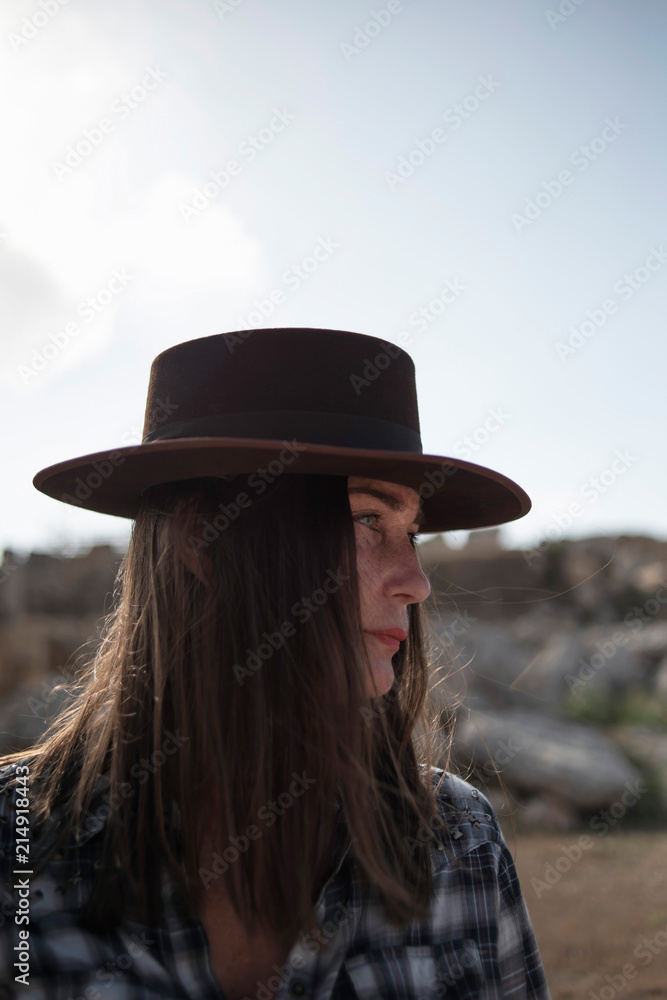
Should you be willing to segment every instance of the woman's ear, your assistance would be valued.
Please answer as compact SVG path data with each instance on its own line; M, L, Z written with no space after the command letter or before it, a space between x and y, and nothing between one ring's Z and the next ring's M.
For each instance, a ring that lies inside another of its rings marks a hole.
M179 549L179 554L185 566L207 586L210 587L210 581L212 570L210 559L206 554L196 549L186 541Z
M178 498L173 513L175 519L174 526L174 544L181 559L185 566L208 587L212 578L212 568L210 558L203 550L208 546L203 540L194 535L188 535L188 531L192 530L191 518L193 507L192 499L186 496Z

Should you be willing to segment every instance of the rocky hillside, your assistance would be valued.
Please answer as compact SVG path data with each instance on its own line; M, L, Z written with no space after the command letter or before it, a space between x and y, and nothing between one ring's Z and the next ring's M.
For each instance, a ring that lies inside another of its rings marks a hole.
M500 812L512 811L520 822L564 830L604 813L660 821L667 809L667 543L644 537L603 537L546 543L531 551L503 550L499 545L498 528L472 532L464 549L451 549L440 535L420 545L420 557L431 582L432 594L425 606L428 611L433 654L432 705L455 730L450 763L486 792ZM104 616L112 607L114 582L122 553L100 545L76 558L34 553L21 563L7 550L0 571L0 750L30 745L43 731L46 716L57 710L58 700L46 698L65 667L91 655L97 645Z

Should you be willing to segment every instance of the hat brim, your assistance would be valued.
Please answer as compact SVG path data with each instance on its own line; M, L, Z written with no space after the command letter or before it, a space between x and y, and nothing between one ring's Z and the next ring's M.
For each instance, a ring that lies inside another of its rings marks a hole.
M280 469L273 465L273 473L329 474L362 476L410 486L421 494L425 519L420 531L427 533L497 526L520 518L530 511L532 504L526 492L508 477L479 465L458 459L407 452L392 452L306 443L257 439L196 437L167 439L83 456L43 468L32 480L37 490L57 500L101 513L134 519L138 512L143 491L153 485L207 476L248 474L248 481L239 488L251 499L260 497L268 481L261 470L272 476L269 463L279 463Z

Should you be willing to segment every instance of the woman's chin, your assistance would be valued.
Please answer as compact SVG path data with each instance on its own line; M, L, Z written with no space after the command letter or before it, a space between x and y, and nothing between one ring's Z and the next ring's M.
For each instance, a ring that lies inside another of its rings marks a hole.
M368 696L372 698L381 696L387 693L391 688L395 679L395 674L390 657L385 658L373 658L371 662L373 670L373 679L375 686L375 690L372 681L369 681Z

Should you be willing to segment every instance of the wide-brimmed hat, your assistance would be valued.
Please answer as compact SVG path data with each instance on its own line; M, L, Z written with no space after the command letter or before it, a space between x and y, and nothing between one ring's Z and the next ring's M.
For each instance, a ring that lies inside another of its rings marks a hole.
M368 477L409 486L420 492L425 518L421 530L426 533L493 526L518 519L532 508L528 495L512 480L488 468L455 458L422 454L414 362L403 349L379 338L352 332L303 328L249 329L191 340L164 350L151 365L142 443L67 460L40 470L32 480L36 488L52 498L94 511L135 519L143 492L152 485L200 477L245 475L239 485L250 501L280 474L327 474Z

